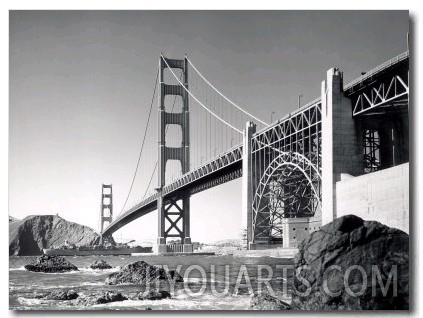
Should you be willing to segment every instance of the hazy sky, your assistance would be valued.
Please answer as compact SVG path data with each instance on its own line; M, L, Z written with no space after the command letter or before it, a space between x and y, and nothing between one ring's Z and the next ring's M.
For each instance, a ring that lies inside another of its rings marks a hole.
M137 158L150 104L160 51L169 57L180 58L187 54L215 86L247 110L269 121L272 112L281 117L296 106L299 93L305 103L319 96L321 83L328 68L338 67L343 71L345 83L407 49L408 11L346 11L342 12L302 11L161 11L10 11L10 84L9 213L19 219L31 214L47 214L58 213L64 218L98 229L101 183L112 182L114 189L115 215L119 212L127 195ZM193 196L191 200L192 227L191 235L195 242L238 237L241 221L241 194L240 179ZM125 227L122 236L142 240L157 237L157 213L153 212ZM131 201L143 196L141 191L156 159L157 136L154 129L148 136L146 162L142 164Z

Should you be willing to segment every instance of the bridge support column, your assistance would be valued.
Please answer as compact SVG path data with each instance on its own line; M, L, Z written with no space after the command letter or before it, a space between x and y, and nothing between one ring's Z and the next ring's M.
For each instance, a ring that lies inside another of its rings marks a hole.
M252 187L252 177L253 179L252 170L252 161L251 140L253 135L256 131L256 125L249 121L246 123L246 127L243 134L243 150L242 173L242 230L243 240L246 240L246 243L242 242L249 250L252 246L253 232L252 226L253 222L252 217L252 202L253 198Z
M184 237L182 242L183 246L183 252L188 253L192 253L193 251L193 246L191 241L190 232L190 199L189 194L188 194L183 197L183 212L184 216L183 221L183 229Z
M344 96L343 89L343 74L337 68L332 68L327 71L327 76L326 80L322 82L321 92L322 108L322 147L321 151L322 159L322 225L326 224L332 221L337 217L336 208L336 182L340 180L341 173L347 173L353 175L358 175L362 173L363 169L363 153L360 144L361 135L355 126L350 99Z
M158 196L159 231L158 240L158 253L163 253L167 252L166 238L179 238L183 252L192 252L193 248L191 243L190 232L190 193L186 192L181 192L172 197L165 196L162 191L166 184L166 164L168 160L178 160L181 164L181 175L186 173L190 170L189 113L189 96L186 90L188 87L188 62L187 58L181 60L177 59L169 59L161 56L159 69L160 89L158 105L158 131L159 141L158 184L159 189ZM182 133L181 147L168 147L166 144L166 133L167 125L180 125ZM181 69L183 76L183 85L173 85L164 83L164 71L166 68L173 69ZM165 100L167 96L180 96L182 100L182 112L168 112L165 106Z
M159 235L157 241L157 252L159 253L163 253L167 252L165 233L165 208L162 195L162 190L161 188L157 188L158 198L157 197L158 217L158 231Z

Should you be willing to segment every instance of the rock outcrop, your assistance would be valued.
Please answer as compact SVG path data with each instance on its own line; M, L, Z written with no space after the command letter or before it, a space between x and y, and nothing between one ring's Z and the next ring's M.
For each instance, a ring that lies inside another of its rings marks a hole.
M105 280L105 284L111 285L126 284L144 284L156 281L157 280L167 280L168 276L176 282L183 282L183 278L177 272L173 271L166 272L163 268L158 267L148 264L143 261L138 261L127 265L122 269L115 273L110 274Z
M66 291L54 291L44 297L44 299L51 300L63 300L61 301L68 300L72 300L78 298L79 295L73 290L70 290Z
M278 298L274 297L267 293L264 293L260 295L256 294L251 297L250 302L250 310L290 310L291 308L289 304L278 299Z
M43 255L33 260L30 264L24 266L28 271L37 272L53 273L73 271L77 271L78 269L76 266L69 262L64 258L60 256L52 255Z
M141 300L159 300L167 298L171 298L171 294L169 292L162 290L150 290L148 291L142 292L138 295L138 299Z
M348 215L337 219L308 236L299 246L299 251L294 261L295 268L294 287L291 306L295 309L304 310L332 310L409 309L409 238L407 234L400 230L388 227L378 222L372 221L364 221L355 215Z
M121 293L113 291L105 291L104 293L84 296L79 297L76 302L77 307L78 306L90 306L94 305L127 300L128 298L122 295Z
M67 242L72 245L82 246L83 245L92 245L99 242L99 236L93 229L76 223L70 222L56 215L35 215L29 216L22 220L14 221L9 223L9 255L25 256L26 255L42 255L44 248L58 247L62 246Z
M113 267L103 260L97 260L99 261L95 261L90 267L92 269L102 269L100 270L106 269L110 269Z

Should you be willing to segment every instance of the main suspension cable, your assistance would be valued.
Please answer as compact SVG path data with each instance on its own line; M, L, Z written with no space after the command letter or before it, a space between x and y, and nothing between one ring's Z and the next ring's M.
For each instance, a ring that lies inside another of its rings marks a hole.
M147 194L152 181L155 173L157 169L158 165L158 159L155 164L154 170L153 171L150 177L149 182L147 186L143 197L142 200L144 200ZM171 110L171 114L173 112L175 105L177 96L175 95L173 103ZM168 131L169 125L166 125L165 134L166 137ZM182 78L182 74L183 74L182 72L179 78L180 79Z
M250 117L254 119L267 126L268 124L262 120L261 120L248 112L236 104L228 98L210 83L199 71L194 65L191 61L187 56L185 56L187 60L189 63L202 79L212 88L223 98L239 110L241 111Z
M233 126L229 123L220 117L208 108L202 103L197 98L197 97L192 94L182 83L178 78L171 68L169 66L165 58L162 53L161 56L166 65L167 66L174 77L185 91L199 104L212 115L228 126L242 135L242 131Z
M139 166L146 138L148 128L151 116L153 104L156 93L157 86L159 73L159 69L158 68L157 72L153 94L153 95L150 106L147 122L145 129L142 143L135 171L127 197L121 211L118 216L123 212L125 208L131 193L137 173Z

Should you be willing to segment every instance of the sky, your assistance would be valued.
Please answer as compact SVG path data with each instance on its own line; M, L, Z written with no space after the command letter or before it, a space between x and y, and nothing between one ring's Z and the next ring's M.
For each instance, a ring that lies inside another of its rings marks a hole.
M101 183L113 183L115 214L119 213L126 199L136 164L153 92L159 54L163 52L168 57L181 58L186 54L212 83L243 108L266 121L280 117L296 108L301 93L303 104L320 96L320 84L329 68L338 66L344 73L344 83L349 82L368 70L407 50L408 11L33 11L10 11L9 76L9 214L20 219L32 214L58 214L66 219L98 229ZM209 242L222 239L239 237L241 226L241 181L237 180L195 195L191 199L191 236L194 241ZM157 156L156 112L154 111L144 156L129 204L140 198ZM133 222L116 233L115 237L132 238L139 241L155 239L157 235L157 211Z

